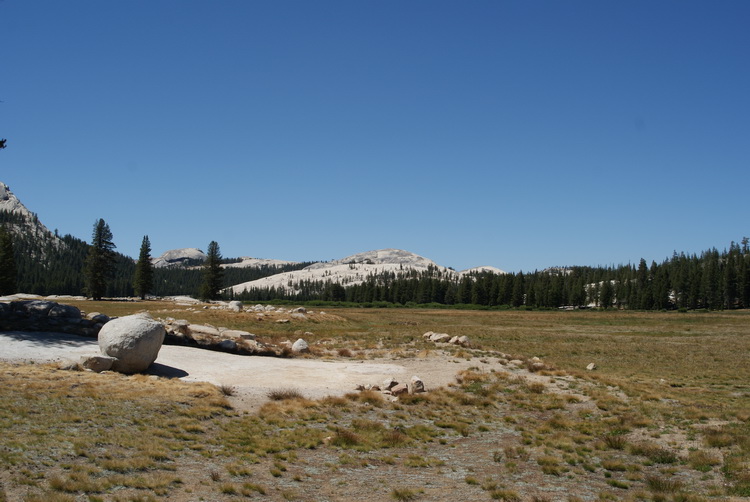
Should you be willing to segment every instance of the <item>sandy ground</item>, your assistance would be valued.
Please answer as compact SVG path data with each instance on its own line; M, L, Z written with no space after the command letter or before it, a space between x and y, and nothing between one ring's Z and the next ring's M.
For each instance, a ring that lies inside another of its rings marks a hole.
M201 381L234 387L235 395L230 398L234 407L241 410L254 410L267 400L267 392L276 389L297 389L306 397L316 399L331 395L341 395L354 391L357 385L380 384L389 376L400 382L407 382L415 375L420 377L428 390L454 383L457 371L478 365L484 370L504 368L498 362L458 359L439 353L427 358L377 359L364 361L330 360L307 358L286 359L282 358L237 355L194 348L166 345L161 348L156 361L149 370L151 374L191 381ZM81 356L100 353L95 339L66 334L12 331L0 333L0 360L46 362L69 360L77 361Z

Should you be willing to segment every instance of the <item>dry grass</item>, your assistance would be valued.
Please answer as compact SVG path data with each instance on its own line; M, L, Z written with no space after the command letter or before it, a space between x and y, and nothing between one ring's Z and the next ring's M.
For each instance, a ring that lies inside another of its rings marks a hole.
M580 312L478 312L395 310L333 310L329 320L292 321L289 325L257 320L253 315L187 309L163 302L85 303L80 307L117 316L146 308L156 317L172 317L251 331L270 341L293 338L295 330L313 331L307 342L330 338L338 346L357 347L358 357L371 357L374 351L412 357L439 349L423 341L420 334L431 329L469 337L478 349L462 351L461 358L499 358L497 351L529 358L538 355L551 370L517 379L513 371L493 373L474 370L461 373L453 387L388 401L378 392L365 391L311 402L293 389L283 389L255 415L238 414L229 409L224 388L142 377L57 371L45 366L0 365L0 430L0 465L4 471L0 500L147 500L156 498L230 500L266 494L272 500L435 498L447 492L465 500L551 499L541 492L570 493L570 499L699 500L703 497L750 495L750 415L750 318L746 312L694 313ZM416 472L431 483L402 492L388 487L396 472ZM591 361L599 365L596 373L582 370ZM541 489L539 494L527 493L530 486ZM327 483L306 483L310 477Z

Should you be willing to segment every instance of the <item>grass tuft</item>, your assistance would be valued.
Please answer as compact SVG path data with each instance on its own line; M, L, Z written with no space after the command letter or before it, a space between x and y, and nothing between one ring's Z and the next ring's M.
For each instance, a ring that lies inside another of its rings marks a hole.
M288 388L285 389L275 389L268 391L267 396L270 399L274 401L281 401L288 400L305 399L301 392L298 389Z

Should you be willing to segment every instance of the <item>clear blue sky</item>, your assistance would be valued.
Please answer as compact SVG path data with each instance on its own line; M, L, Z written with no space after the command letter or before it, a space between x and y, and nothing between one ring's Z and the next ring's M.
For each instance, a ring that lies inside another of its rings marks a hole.
M750 1L492 1L380 0L376 1L0 0L0 138L8 138L8 148L0 152L0 178L48 227L89 241L94 222L101 217L110 225L118 251L136 257L143 235L149 235L155 257L168 249L219 244L223 255L303 260L328 260L387 246L409 250L458 269L489 264L510 271L529 271L557 265L603 265L666 259L674 251L698 252L714 246L722 249L750 232Z

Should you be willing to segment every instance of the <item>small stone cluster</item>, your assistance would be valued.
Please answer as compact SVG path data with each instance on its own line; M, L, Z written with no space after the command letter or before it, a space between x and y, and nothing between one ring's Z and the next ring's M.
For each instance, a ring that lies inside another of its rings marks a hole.
M208 325L191 324L187 321L182 319L167 318L164 322L166 333L165 344L179 345L196 347L245 355L277 355L274 349L257 341L255 334L246 331L230 329Z
M437 333L429 331L422 335L424 339L436 343L445 343L454 345L458 345L462 347L467 347L467 348L471 346L469 338L466 336L452 336L448 334L444 333Z
M90 313L84 317L79 309L73 306L59 304L53 301L43 300L19 300L21 301L0 302L0 329L5 330L51 332L59 332L89 337L96 337L103 325L111 319L107 316L96 312Z
M383 382L381 386L377 385L357 385L355 390L362 391L376 391L388 396L392 396L396 400L400 395L409 394L414 394L426 392L424 383L419 377L415 375L411 379L409 384L405 383L400 383L393 377L389 377Z

